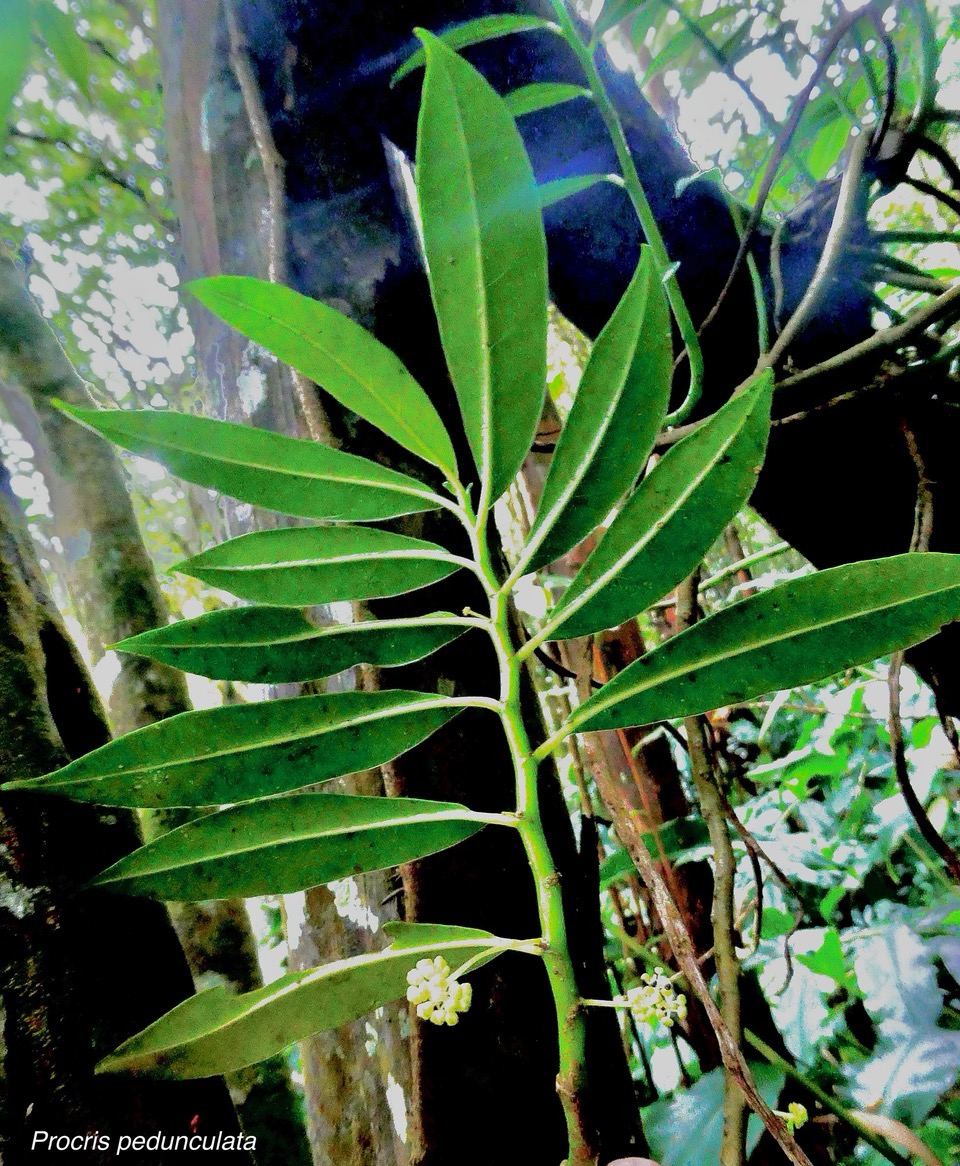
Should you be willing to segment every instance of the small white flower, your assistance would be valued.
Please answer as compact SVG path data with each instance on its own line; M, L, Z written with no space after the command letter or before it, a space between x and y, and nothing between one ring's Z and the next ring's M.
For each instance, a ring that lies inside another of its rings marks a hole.
M436 1025L454 1026L458 1023L459 1015L468 1011L472 1000L472 986L468 983L461 983L451 976L451 969L442 956L438 956L433 959L421 959L407 975L407 1000L416 1006L417 1016Z
M638 1021L655 1026L658 1022L670 1029L678 1019L682 1024L687 1015L687 1004L685 995L676 993L670 980L665 974L663 967L656 967L653 972L645 972L640 976L641 984L629 990L626 995L626 1002Z

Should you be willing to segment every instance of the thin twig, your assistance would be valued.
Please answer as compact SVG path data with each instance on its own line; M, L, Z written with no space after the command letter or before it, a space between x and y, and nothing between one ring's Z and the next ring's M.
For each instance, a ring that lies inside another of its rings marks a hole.
M818 260L813 277L799 304L786 324L772 348L758 363L756 372L775 367L789 346L803 330L823 297L827 283L838 258L846 243L852 224L864 166L870 145L868 134L861 134L855 142L842 179L835 211L826 242Z
M906 1159L891 1149L858 1119L857 1115L843 1106L817 1084L812 1078L801 1072L752 1032L747 1029L744 1034L746 1042L759 1052L770 1064L801 1085L820 1101L823 1106L851 1128L857 1135L895 1166L910 1166Z
M645 844L640 813L631 806L624 791L615 780L605 781L601 778L601 793L609 811L617 820L618 835L630 854L650 894L653 905L663 924L668 942L691 990L701 1003L717 1038L723 1063L734 1076L749 1102L790 1162L797 1166L813 1166L782 1121L762 1097L737 1041L733 1039L713 998L697 959L693 943L682 916L671 895L664 880Z
M731 270L717 300L698 330L699 336L712 323L733 285L744 261L754 233L762 218L764 208L780 166L786 154L814 88L818 85L833 55L846 33L864 15L862 9L847 15L834 29L819 55L812 75L806 86L793 103L790 114L775 142L760 185L757 198L743 232Z
M960 281L940 296L913 312L902 322L877 331L869 338L809 368L787 377L778 383L777 390L793 387L821 375L836 371L867 357L873 356L885 350L895 348L905 343L916 333L952 312L960 311Z
M894 770L900 791L922 837L941 859L954 880L960 882L960 856L940 835L931 822L910 780L906 759L900 708L901 702L900 677L904 659L904 653L899 651L893 654L888 674L889 699L890 703L888 726ZM910 547L911 552L923 553L929 549L933 520L933 491L924 460L914 432L904 418L900 424L908 450L917 471L917 497L915 525Z
M704 737L704 717L687 717L684 723L690 759L690 771L714 852L714 890L711 914L717 975L720 988L721 1014L730 1037L739 1044L741 1040L740 968L734 935L734 900L736 861L727 826L723 803L712 761ZM745 1154L746 1101L733 1072L727 1069L724 1081L723 1128L719 1166L742 1166ZM681 632L697 621L699 567L677 590L677 631Z
M269 282L283 284L288 281L287 260L287 224L285 178L285 162L276 147L262 94L249 55L247 42L234 7L234 0L222 0L229 40L230 64L236 78L266 183L268 207L267 270ZM312 384L303 375L291 369L286 370L307 429L312 439L328 445L336 445Z
M942 190L934 184L924 179L909 176L903 181L920 193L928 194L960 216L960 199Z

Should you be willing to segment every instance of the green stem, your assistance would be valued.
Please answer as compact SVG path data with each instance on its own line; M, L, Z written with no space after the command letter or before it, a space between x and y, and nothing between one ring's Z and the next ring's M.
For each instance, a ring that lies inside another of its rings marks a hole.
M524 724L521 706L521 666L513 647L509 617L510 596L501 589L488 546L486 512L473 517L468 499L461 498L478 570L490 597L491 613L488 631L498 658L500 675L499 713L515 773L517 802L515 827L519 832L534 879L544 949L543 954L556 1010L559 1051L558 1089L567 1125L569 1166L591 1166L596 1159L582 1111L582 1095L585 1078L585 1027L574 969L569 950L560 881L541 818L537 778L539 758L534 755Z
M890 1148L888 1144L860 1123L853 1114L811 1079L799 1071L762 1040L749 1030L744 1030L744 1040L763 1056L770 1064L801 1085L820 1101L823 1106L851 1128L855 1133L895 1166L909 1166L908 1161Z
M676 279L676 270L669 257L664 240L646 195L618 115L607 94L594 59L592 46L584 43L564 0L550 0L564 37L579 60L598 111L606 127L618 159L625 188L633 204L660 275L687 354L690 366L690 383L686 397L681 405L665 419L667 424L679 424L688 416L700 399L703 377L703 359L697 332Z

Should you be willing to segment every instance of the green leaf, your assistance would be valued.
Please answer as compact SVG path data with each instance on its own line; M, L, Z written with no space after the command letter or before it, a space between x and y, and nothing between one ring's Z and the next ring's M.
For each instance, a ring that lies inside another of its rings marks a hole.
M649 248L644 245L636 273L609 322L597 338L582 376L569 417L559 438L527 547L534 551L527 569L535 569L555 560L594 530L635 482L650 454L669 402L673 354L669 306Z
M654 7L652 0L607 0L595 22L595 35L599 37L628 17L647 5Z
M220 275L193 281L186 285L193 295L216 315L330 393L339 402L373 424L406 449L442 469L451 479L454 475L455 459L450 439L428 397L397 356L354 321L330 307L281 285L243 276Z
M406 664L424 658L468 630L467 622L443 613L426 617L318 627L309 621L303 610L268 606L252 606L212 612L140 634L114 646L119 650L147 656L186 671L216 679L272 684L310 680L332 675L360 663L383 667Z
M805 152L805 163L812 176L819 181L825 179L829 171L840 159L850 134L851 127L846 117L838 113L836 117L818 132L809 152Z
M540 29L559 32L558 26L539 17L508 14L481 17L454 26L439 34L438 39L451 49L455 50L517 33ZM395 72L390 81L391 86L425 65L426 55L424 48L418 48Z
M74 82L85 98L90 99L90 83L89 79L91 68L90 49L84 40L78 35L73 18L56 7L52 0L41 0L34 7L34 16L39 32L63 73Z
M7 126L13 115L12 103L20 88L31 52L31 10L26 0L0 0L0 26L2 30L3 44L0 54L0 143L6 138Z
M447 942L478 940L478 946L482 946L486 941L497 943L497 937L488 931L455 925L412 923L400 921L388 921L381 926L383 931L391 940L390 950L400 950Z
M570 723L577 730L625 727L692 715L778 690L795 688L929 638L945 624L960 617L960 556L933 553L904 555L832 568L773 588L720 611L669 640L643 658L636 660L575 711Z
M720 1067L707 1072L693 1085L669 1099L660 1101L643 1109L643 1127L650 1142L650 1151L662 1166L703 1166L720 1161L723 1120L724 1069ZM784 1073L761 1061L750 1066L759 1091L769 1105L775 1106L785 1080ZM758 1117L750 1115L746 1140L746 1154L751 1154L764 1130Z
M255 532L229 540L182 562L175 569L249 600L282 606L304 606L396 595L436 582L457 570L463 563L436 544L367 527L304 527Z
M540 207L544 209L562 200L576 195L600 182L612 180L609 174L585 174L552 180L538 185Z
M222 985L193 996L130 1039L98 1064L97 1072L126 1072L160 1078L188 1079L229 1073L272 1056L297 1041L324 1030L336 1028L406 995L407 975L420 959L443 955L451 966L491 947L506 947L507 941L484 936L422 943L339 961L314 969L292 973L259 990L234 996Z
M358 692L307 696L183 713L125 735L46 776L9 783L3 788L36 790L105 805L142 807L216 805L245 801L292 790L383 764L421 742L459 713L462 704L444 696L398 690L386 692Z
M518 131L504 102L473 68L429 33L419 33L426 46L427 68L420 113L417 150L417 184L431 291L449 371L460 402L466 431L481 477L485 499L491 502L508 488L529 451L544 402L546 378L547 297L546 246L539 204L540 194Z
M363 872L384 869L440 851L478 833L484 823L469 819L469 810L460 804L413 799L304 793L246 803L184 824L120 860L94 880L92 885L124 893L176 901L216 899L290 893Z
M534 82L511 91L503 95L503 99L511 115L515 118L556 106L581 97L590 97L590 91L584 87L571 84L547 82Z
M762 462L768 432L772 378L767 372L684 439L674 446L630 497L595 550L590 555L535 640L571 638L618 625L666 594L689 574L750 495Z
M166 411L86 410L60 403L59 407L75 419L132 452L162 462L176 476L264 508L299 517L355 521L378 520L437 508L441 501L421 482L368 460L335 450L316 442L305 441L240 424Z

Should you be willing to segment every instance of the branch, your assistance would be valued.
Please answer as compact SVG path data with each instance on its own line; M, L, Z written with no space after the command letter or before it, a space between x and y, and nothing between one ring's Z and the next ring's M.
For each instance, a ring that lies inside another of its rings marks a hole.
M755 373L776 366L788 347L804 329L822 298L833 268L845 244L850 231L864 165L871 144L868 135L861 133L855 142L841 184L837 204L827 239L810 283L799 304L768 354L759 360Z
M838 370L863 359L902 345L916 333L951 313L960 311L960 283L956 283L948 291L909 315L903 322L878 331L865 340L809 368L792 375L779 382L777 390L792 387L821 375Z
M715 772L705 743L703 717L694 715L684 720L690 759L690 771L714 852L715 867L713 900L711 913L716 968L719 983L722 1018L731 1039L739 1045L742 1039L741 1008L739 985L740 967L736 952L734 933L734 901L736 862ZM723 1130L719 1166L743 1166L745 1151L746 1113L745 1096L739 1087L735 1073L728 1066L724 1077ZM677 589L677 633L696 623L699 568Z
M754 233L761 220L766 201L773 186L779 168L786 154L814 88L818 85L829 62L846 33L862 17L864 9L850 13L836 26L820 54L810 79L793 104L790 114L774 143L770 158L763 176L756 200L742 234L740 244L730 272L717 300L698 330L698 336L702 334L714 319L733 285L746 256Z
M632 807L618 782L598 776L600 791L609 811L615 818L618 835L630 854L650 893L653 904L663 924L667 939L691 990L702 1003L716 1036L724 1064L734 1076L749 1102L790 1162L797 1166L812 1166L810 1160L781 1120L761 1096L738 1044L733 1038L713 998L698 962L692 941L679 911L644 841L642 820L639 811Z
M942 860L953 879L960 883L960 855L942 838L933 825L912 785L907 766L900 711L900 678L904 657L903 651L898 651L892 655L888 678L890 708L888 724L895 775L902 795L922 837ZM923 553L929 549L933 518L933 499L932 486L914 433L904 419L901 426L908 450L916 468L918 477L915 527L910 548L911 552Z

